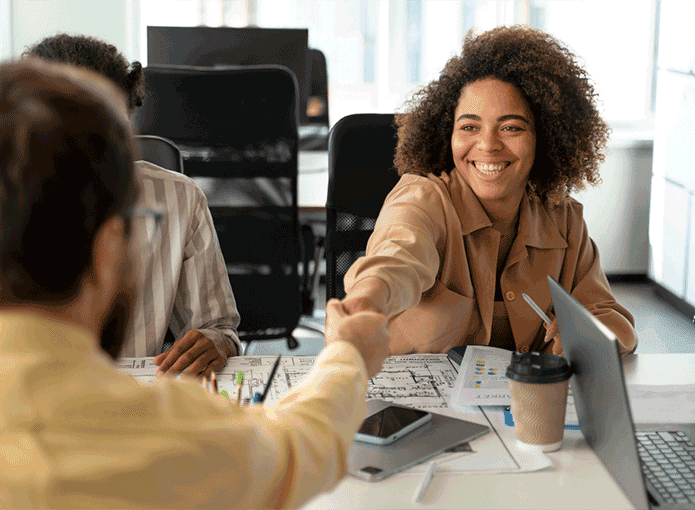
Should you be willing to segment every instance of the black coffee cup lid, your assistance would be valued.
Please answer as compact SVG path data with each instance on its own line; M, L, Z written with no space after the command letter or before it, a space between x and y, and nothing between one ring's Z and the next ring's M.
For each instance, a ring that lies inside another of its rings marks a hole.
M512 359L511 363L507 368L506 377L514 381L528 383L547 384L564 381L571 377L572 371L570 364L564 357L554 354L533 352L523 353L517 351L512 354Z

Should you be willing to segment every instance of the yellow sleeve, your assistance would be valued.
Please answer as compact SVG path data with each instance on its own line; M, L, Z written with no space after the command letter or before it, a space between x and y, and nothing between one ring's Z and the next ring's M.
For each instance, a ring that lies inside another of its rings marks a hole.
M300 385L295 387L271 408L260 405L239 407L233 403L229 408L234 414L223 432L213 420L201 441L214 440L219 443L208 445L210 451L217 447L229 457L212 465L225 464L225 486L230 488L225 492L231 497L222 505L233 508L295 508L307 502L310 498L335 486L347 473L347 456L356 431L366 415L367 372L362 357L355 347L345 342L337 342L327 346L318 356L312 369Z
M85 393L79 404L92 414L88 422L73 425L57 424L43 432L36 449L52 457L46 506L53 508L91 507L96 508L283 508L300 506L314 496L335 486L347 473L347 455L355 432L366 415L367 373L361 355L352 344L337 342L323 349L305 380L271 408L261 405L239 406L218 395L209 394L196 382L160 380L153 387L140 385L122 373L105 388L93 394Z

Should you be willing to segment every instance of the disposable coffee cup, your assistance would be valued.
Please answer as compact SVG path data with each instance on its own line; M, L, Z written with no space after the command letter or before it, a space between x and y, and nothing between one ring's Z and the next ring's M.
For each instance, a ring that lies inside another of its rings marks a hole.
M513 352L511 364L507 368L506 375L510 382L512 401L512 412L518 443L522 448L544 452L557 451L562 446L569 379L572 371L568 361L560 355L533 352L527 353Z

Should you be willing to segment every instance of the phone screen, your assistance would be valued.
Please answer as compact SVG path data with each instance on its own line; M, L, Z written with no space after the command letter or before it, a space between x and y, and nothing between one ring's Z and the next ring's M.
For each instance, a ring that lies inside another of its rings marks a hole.
M358 432L360 434L384 438L390 437L395 433L429 414L428 412L407 408L390 406L374 414L369 416L363 423Z

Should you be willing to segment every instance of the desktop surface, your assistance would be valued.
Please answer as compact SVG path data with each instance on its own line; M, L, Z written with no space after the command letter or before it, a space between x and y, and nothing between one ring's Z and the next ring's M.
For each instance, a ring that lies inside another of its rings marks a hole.
M421 504L413 504L412 497L422 475L403 473L377 483L371 483L348 477L331 492L319 496L308 503L304 509L409 508L459 508L590 509L630 509L631 504L584 439L580 431L566 429L562 450L547 454L553 462L553 468L531 473L479 474L437 472ZM692 384L695 367L695 354L633 354L622 359L627 384L657 384L650 374L660 374L659 386ZM514 429L505 425L502 408L484 408L484 415L495 431L475 441L492 440L495 436L500 438L513 454L517 450ZM467 414L443 408L437 412L465 419ZM635 416L644 420L647 416Z

